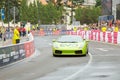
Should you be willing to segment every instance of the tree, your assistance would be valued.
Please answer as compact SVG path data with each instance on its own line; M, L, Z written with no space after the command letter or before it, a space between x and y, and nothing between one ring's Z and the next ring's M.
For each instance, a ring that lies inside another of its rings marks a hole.
M28 6L28 10L30 13L26 15L31 16L27 18L29 19L28 20L32 23L34 24L38 23L38 7L35 1L34 1L33 5L32 3Z
M13 17L10 13L11 8L16 7L19 9L20 4L19 6L19 4L20 0L0 0L0 9L4 7L5 9L5 22L9 22L9 21L13 20ZM19 19L19 15L18 16L17 14L16 19Z
M47 4L49 5L41 5L40 10L40 17L41 23L46 24L52 24L53 22L57 24L58 22L59 24L62 14L61 8L62 10L61 6L58 10L57 6L55 6L51 3Z
M99 7L94 7L92 8L79 8L75 10L75 14L77 14L75 16L76 20L81 22L82 24L87 23L87 24L92 23L96 23L98 18L101 14L101 8Z
M1 0L0 3L0 9L4 7L5 4L5 0Z
M96 4L95 7L101 6L101 0L96 0Z
M49 1L48 5L42 5L41 3L37 2L38 3L34 2L34 3L29 5L28 7L26 4L26 0L23 0L21 4L21 21L29 21L33 24L39 23L38 22L40 19L40 23L43 24L52 24L53 22L57 24L58 23L60 23L62 14L63 7L62 6L58 8L58 7L54 5L50 2Z
M29 19L27 18L31 16L27 15L29 14L28 10L27 1L26 0L22 0L20 10L21 14L20 12L20 20L23 21L27 21Z

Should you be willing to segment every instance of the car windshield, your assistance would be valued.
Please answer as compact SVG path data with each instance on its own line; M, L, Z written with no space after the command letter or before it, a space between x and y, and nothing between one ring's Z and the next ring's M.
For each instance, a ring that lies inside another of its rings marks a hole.
M82 42L83 40L80 36L68 35L64 36L60 36L62 37L58 38L57 42L65 42L63 43L68 42L69 42L73 43Z

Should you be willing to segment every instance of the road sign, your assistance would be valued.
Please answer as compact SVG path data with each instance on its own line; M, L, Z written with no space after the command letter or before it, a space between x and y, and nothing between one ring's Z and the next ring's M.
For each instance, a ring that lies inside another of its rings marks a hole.
M1 9L1 19L4 20L5 18L5 13L4 9Z
M14 6L14 8L13 6L10 10L10 14L13 16L17 16L19 12L19 9L18 8Z

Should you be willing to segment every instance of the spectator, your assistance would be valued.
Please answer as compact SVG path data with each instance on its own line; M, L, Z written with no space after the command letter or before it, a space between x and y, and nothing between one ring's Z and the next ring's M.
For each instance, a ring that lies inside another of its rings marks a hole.
M6 32L6 28L3 26L1 29L2 34L2 38L5 42L6 41L5 32Z
M18 30L20 34L21 37L23 35L22 31L22 27L21 27L19 28L18 29Z
M119 30L117 23L116 23L114 28L114 32L118 32Z
M23 37L26 36L26 30L24 26L22 29Z
M13 39L12 37L13 41L13 45L14 44L20 43L20 34L18 30L19 28L20 27L16 26L13 31Z
M0 40L2 40L2 33L0 29Z

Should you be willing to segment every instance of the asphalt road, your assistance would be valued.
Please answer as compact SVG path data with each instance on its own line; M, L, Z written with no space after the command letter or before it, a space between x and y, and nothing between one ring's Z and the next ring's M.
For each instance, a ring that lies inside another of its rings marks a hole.
M41 37L37 36L35 39L36 53L31 57L15 63L13 64L8 65L4 67L0 68L0 80L120 80L120 75L119 77L120 71L120 46L112 45L103 43L93 42L89 42L89 54L85 57L53 57L52 54L51 46L52 44L52 39L59 37L57 36L45 36Z

